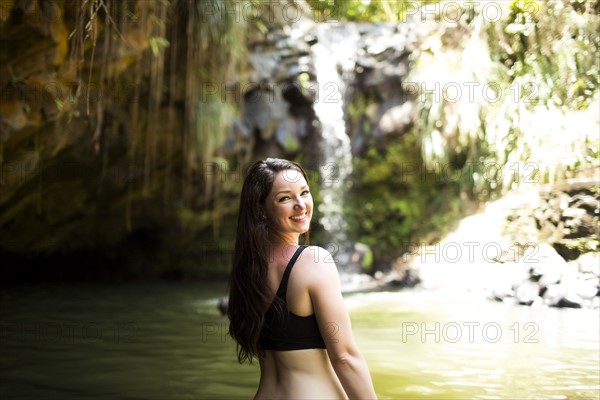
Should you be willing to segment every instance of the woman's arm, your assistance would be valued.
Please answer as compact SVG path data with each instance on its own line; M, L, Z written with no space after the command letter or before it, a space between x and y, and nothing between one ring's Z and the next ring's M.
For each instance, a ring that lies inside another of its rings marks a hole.
M319 247L311 247L315 256L313 260L317 265L311 269L308 287L309 293L318 322L320 330L326 345L328 354L334 369L343 387L350 399L377 399L367 364L353 338L350 318L342 297L339 277L337 269L332 257L327 250Z

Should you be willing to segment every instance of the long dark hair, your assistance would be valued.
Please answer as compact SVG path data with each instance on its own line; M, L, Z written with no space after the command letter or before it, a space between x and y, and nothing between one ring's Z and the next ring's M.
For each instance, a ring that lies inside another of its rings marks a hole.
M258 357L261 350L259 340L269 302L273 299L276 313L283 313L284 309L278 302L277 298L267 284L268 259L269 245L268 222L261 208L272 188L275 176L278 172L291 169L300 172L308 182L307 174L298 163L282 159L268 158L253 164L249 169L242 187L232 270L229 281L229 299L227 315L230 321L229 334L237 343L238 363L246 361L252 362L254 357ZM308 232L304 240L308 240Z

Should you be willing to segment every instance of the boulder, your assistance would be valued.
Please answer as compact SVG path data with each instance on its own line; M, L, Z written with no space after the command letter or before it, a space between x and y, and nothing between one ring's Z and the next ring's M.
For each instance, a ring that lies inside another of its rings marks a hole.
M413 123L413 116L414 106L412 102L405 102L404 104L392 107L383 114L378 124L379 129L383 135L392 135L390 134L401 135L410 129Z
M227 314L229 297L222 297L218 300L218 304L217 306L220 313L224 316Z
M258 132L261 139L266 140L271 139L279 122L287 113L287 106L285 102L279 98L280 95L276 88L274 91L267 89L257 89L246 93L245 98L246 99L243 119L245 124L251 132Z
M280 121L276 129L275 138L277 143L283 150L287 154L293 154L297 152L300 148L300 144L298 136L297 137L298 125L296 120L293 116L288 115Z

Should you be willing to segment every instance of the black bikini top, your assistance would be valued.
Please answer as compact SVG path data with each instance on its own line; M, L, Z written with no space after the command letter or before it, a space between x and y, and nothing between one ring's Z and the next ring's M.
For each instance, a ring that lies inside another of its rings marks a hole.
M286 295L289 276L294 264L302 251L307 247L301 245L296 251L289 262L285 270L280 284L276 294L284 303L287 314L282 318L278 318L274 311L273 303L269 308L265 314L265 322L260 337L260 344L263 350L275 350L284 351L317 348L326 348L324 341L319 330L315 314L303 317L292 313L287 307Z

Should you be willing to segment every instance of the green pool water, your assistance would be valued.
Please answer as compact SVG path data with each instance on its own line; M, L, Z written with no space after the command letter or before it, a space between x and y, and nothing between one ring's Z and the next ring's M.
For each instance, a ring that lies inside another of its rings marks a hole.
M240 365L236 363L234 342L226 335L227 321L217 311L218 298L225 294L225 284L167 283L47 285L2 287L0 317L0 399L244 399L253 397L258 379L258 365ZM345 294L356 339L368 362L379 399L597 399L600 395L599 310L532 308L491 302L474 293L447 290L429 291L418 290Z

